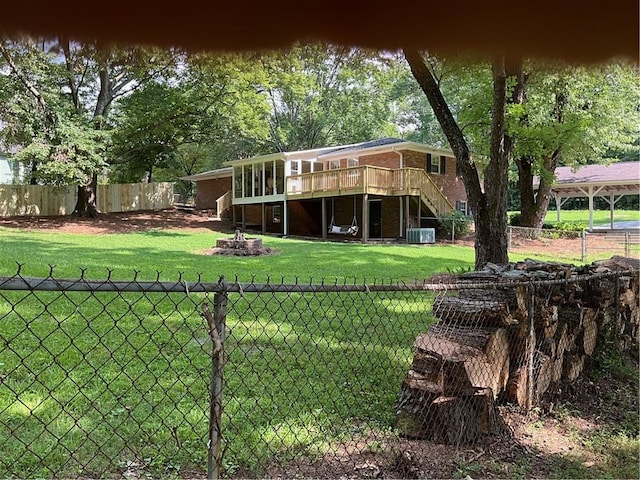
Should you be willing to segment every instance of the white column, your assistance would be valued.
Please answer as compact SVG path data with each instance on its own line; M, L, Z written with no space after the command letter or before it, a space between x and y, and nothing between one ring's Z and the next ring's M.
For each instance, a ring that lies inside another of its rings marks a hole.
M589 185L588 199L589 197L589 230L593 230L593 215L594 203L593 198L594 200L593 187Z
M289 232L289 228L288 221L289 223L288 214L288 201L284 199L283 204L283 215L282 219L283 223L283 236L288 236Z
M610 210L610 229L613 230L614 226L614 207L615 203L614 198L614 193L612 192L611 191L609 200Z

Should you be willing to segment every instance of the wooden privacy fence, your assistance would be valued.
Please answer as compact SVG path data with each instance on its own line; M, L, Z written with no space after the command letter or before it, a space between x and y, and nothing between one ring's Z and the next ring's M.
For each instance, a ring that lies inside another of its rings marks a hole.
M77 199L77 190L76 186L58 187L43 185L0 185L0 217L25 216L50 216L71 214L75 207ZM173 203L173 185L169 182L152 183L119 184L99 185L97 191L97 206L99 211L105 213L145 210L159 210L171 207Z

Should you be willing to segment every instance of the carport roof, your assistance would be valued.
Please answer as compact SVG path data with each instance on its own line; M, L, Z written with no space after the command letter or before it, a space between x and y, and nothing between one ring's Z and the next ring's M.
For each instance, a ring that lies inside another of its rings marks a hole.
M599 195L608 194L620 195L640 193L640 161L614 163L607 165L586 165L576 169L569 167L558 167L555 172L556 180L552 189L553 193L558 196L587 196L589 191L597 190Z

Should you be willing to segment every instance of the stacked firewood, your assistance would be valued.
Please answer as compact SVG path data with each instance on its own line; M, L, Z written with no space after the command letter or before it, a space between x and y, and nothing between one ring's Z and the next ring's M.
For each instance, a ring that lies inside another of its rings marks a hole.
M527 410L540 403L545 392L554 384L574 381L588 364L604 335L615 340L622 351L638 344L640 317L638 286L639 261L615 256L608 260L581 267L557 263L545 263L529 260L505 266L488 265L484 270L464 274L456 278L456 287L436 299L432 308L437 321L426 333L418 336L414 344L415 352L412 366L402 384L396 408L397 430L404 436L457 444L472 442L495 429L494 402L512 402Z

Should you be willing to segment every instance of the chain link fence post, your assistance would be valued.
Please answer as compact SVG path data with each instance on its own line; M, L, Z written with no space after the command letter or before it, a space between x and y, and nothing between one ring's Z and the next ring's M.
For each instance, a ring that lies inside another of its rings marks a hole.
M203 314L208 323L210 337L212 342L210 398L209 411L209 428L207 462L208 466L208 480L217 480L221 478L222 458L221 440L222 436L221 425L222 413L223 369L225 360L224 349L228 293L228 284L222 276L217 284L222 288L214 296L214 309L213 314L206 303L202 304Z
M630 237L629 232L625 232L625 256L628 257L629 257L630 253Z
M587 249L587 231L583 229L581 239L582 237L581 248L581 262L585 262Z
M535 284L529 284L527 287L529 300L528 311L529 329L529 333L527 337L527 346L526 350L527 360L527 396L525 408L528 413L533 408L534 388L534 362L536 346L536 337L534 324L535 310L536 289Z

